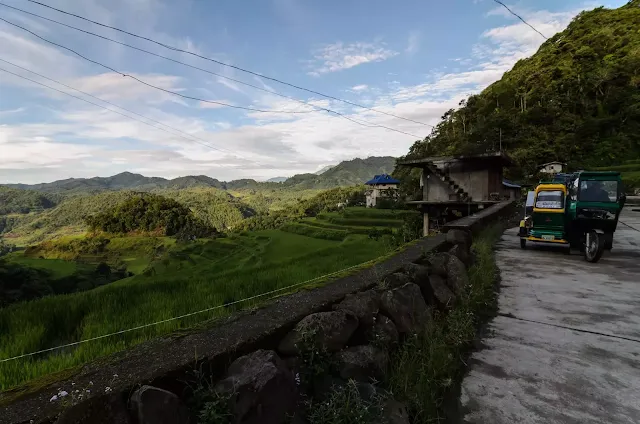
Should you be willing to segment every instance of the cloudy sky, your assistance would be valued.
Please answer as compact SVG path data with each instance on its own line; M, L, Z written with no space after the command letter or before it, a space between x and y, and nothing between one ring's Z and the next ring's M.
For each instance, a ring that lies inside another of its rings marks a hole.
M165 177L202 174L225 180L241 178L263 179L315 171L326 165L357 157L405 154L412 142L429 134L430 127L346 104L176 51L21 0L1 0L9 5L201 68L195 69L119 45L1 5L0 17L24 29L0 21L0 183L37 183L72 177L106 176L126 171ZM433 125L444 111L495 81L520 58L533 54L544 39L491 0L251 0L42 0L46 4L204 56L381 111ZM547 37L564 28L579 11L599 6L620 7L626 0L522 0L506 3ZM25 29L121 72L116 73L39 39ZM110 109L105 109L13 75L14 73ZM193 100L146 86L131 77L172 92L206 101ZM96 97L90 97L42 77L45 76ZM218 103L264 110L268 112L251 111L223 106ZM322 109L330 109L367 126L361 125Z

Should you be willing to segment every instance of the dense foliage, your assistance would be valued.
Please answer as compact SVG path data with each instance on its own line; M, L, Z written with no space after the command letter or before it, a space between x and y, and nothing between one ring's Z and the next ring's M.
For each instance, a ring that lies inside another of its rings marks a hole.
M502 148L514 159L519 167L511 176L517 178L534 174L538 164L556 160L567 161L571 169L586 169L620 164L625 159L640 158L640 32L637 27L640 20L640 8L636 0L626 6L613 10L601 8L579 14L566 30L553 36L541 46L538 52L530 58L521 60L498 81L479 94L462 101L459 109L446 112L430 136L414 144L408 156L481 153ZM406 179L411 171L404 168L398 172Z
M111 209L93 216L87 217L86 221L90 231L102 231L110 233L151 233L170 236L179 235L201 237L211 235L215 230L193 215L190 209L175 200L153 194L135 194L117 206Z
M32 212L38 212L55 206L55 202L50 198L38 192L17 189L3 186L0 186L0 215L13 214L24 214Z
M257 214L251 207L241 200L224 191L211 188L194 188L186 190L164 190L157 193L172 199L190 208L194 216L210 227L222 230L232 229L236 226L244 219Z

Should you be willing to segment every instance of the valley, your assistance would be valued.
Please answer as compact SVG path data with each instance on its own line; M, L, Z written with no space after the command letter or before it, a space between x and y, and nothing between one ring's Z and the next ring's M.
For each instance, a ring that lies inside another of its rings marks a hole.
M142 176L122 175L103 180L111 181L96 191L96 183L75 180L71 190L67 181L55 190L50 186L2 188L6 200L2 242L11 249L0 260L0 277L7 277L0 288L0 328L0 357L4 358L88 339L204 310L208 311L30 358L0 363L0 389L7 389L132 346L145 340L196 325L263 302L269 297L242 300L274 291L273 297L322 282L335 272L381 258L418 235L420 216L415 211L364 208L363 186L326 189L293 188L283 183L246 183L247 188L237 181L222 188L198 185L181 188L155 188L144 191L151 179ZM366 177L345 176L345 166L337 165L343 177L361 183ZM339 208L335 205L346 202L354 206ZM134 189L121 182L126 176Z

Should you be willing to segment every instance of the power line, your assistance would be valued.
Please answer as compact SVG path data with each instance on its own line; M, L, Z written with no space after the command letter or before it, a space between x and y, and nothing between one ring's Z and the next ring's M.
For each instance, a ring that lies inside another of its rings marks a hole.
M301 286L348 271L366 264L366 262L349 267L308 280L260 294L243 299L193 312L151 323L141 325L131 328L66 344L53 347L0 360L0 363L3 363L19 359L78 345L142 329L173 321L231 306L240 303L252 300L291 289ZM278 296L272 296L269 300L276 298Z
M24 13L70 28L143 52L158 57L177 63L229 80L284 98L309 106L318 111L323 111L355 123L359 125L371 128L380 128L385 129L420 139L424 138L423 137L383 125L373 124L365 120L358 120L351 118L340 112L330 109L312 104L308 102L304 101L239 80L229 77L192 65L170 58L115 40L56 21L0 2L0 5L17 10ZM23 27L0 18L2 20L12 25L22 29L47 42L70 51L84 59L118 73L120 72L100 63L87 58L74 51L66 47L46 39ZM298 111L294 112L284 111L261 111L264 112L289 113L309 113L314 111ZM130 75L121 74L138 80L144 84L149 85ZM191 98L177 93L170 92L183 97ZM232 107L241 108L236 106L230 106ZM166 89L158 88L164 91Z
M217 148L208 144L208 141L194 135L193 135L154 119L118 105L71 86L49 77L1 58L0 61L8 64L65 87L102 102L110 105L147 120L161 125L190 138L190 141L199 140L203 142L205 146L209 147L215 150L224 151L260 166L264 165L238 155L234 152L223 148ZM100 105L95 105L110 111L117 112ZM163 130L167 132L166 130L153 126L155 128ZM121 115L134 119L126 115L122 114ZM69 93L59 91L64 94L68 94ZM137 120L138 122L147 123L142 121ZM45 87L50 88L46 84ZM80 100L85 100L80 98Z
M177 96L206 103L209 103L232 108L264 113L285 113L290 114L309 113L313 111L295 111L267 110L233 105L221 102L204 99L186 95L163 88L149 83L134 76L117 70L100 62L90 59L87 57L72 49L47 39L26 28L0 17L0 21L3 21L8 24L14 26L23 30L46 42L71 52L83 59L126 77L133 79L140 83L152 88Z
M548 40L548 37L547 37L534 27L526 21L519 15L514 12L505 4L502 1L498 0L493 0L497 3L501 5L509 11L509 12L520 20L540 35L546 40ZM29 0L27 1L31 1L33 0Z
M86 18L82 16L59 9L34 0L26 0L64 14L72 16L103 27L115 30L128 35L154 43L168 49L187 54L227 67L275 82L327 98L338 101L367 110L386 115L425 126L433 127L432 125L383 111L329 95L309 89L272 77L237 66L233 65L192 52L162 43L153 39L133 33Z
M163 131L175 136L178 136L202 145L217 151L229 153L237 157L262 166L263 165L243 157L227 150L212 146L205 142L199 142L197 137L184 133L193 138L187 139L186 137L175 134L163 128L141 120L104 106L55 88L40 82L15 73L0 67L0 70L7 73L47 88L57 92L74 98L125 117ZM116 105L91 95L90 96L106 103L111 104L130 113L132 113L154 122L159 122ZM19 68L24 69L37 75L41 75L21 67L5 60L0 59L0 61L11 64ZM66 86L66 85L52 79L42 76L44 78ZM76 89L73 89L84 94L88 94ZM161 123L161 124L173 129L173 128Z

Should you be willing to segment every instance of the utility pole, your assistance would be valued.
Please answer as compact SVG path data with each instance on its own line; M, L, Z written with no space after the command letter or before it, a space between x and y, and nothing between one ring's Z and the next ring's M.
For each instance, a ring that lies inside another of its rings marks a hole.
M499 151L502 152L502 131L500 127L499 132Z

